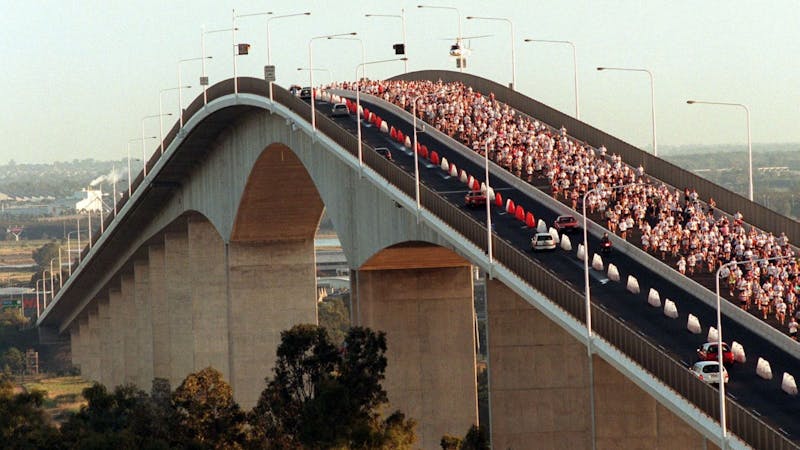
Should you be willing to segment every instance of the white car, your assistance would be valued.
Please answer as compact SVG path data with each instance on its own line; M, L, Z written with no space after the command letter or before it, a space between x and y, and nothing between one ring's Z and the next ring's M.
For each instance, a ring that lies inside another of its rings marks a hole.
M720 376L719 363L716 361L698 361L690 369L696 377L705 382L711 384L719 384L720 380ZM729 378L728 373L724 366L722 366L724 382L728 384Z
M344 103L337 103L332 106L331 112L331 116L333 117L348 116L349 112L346 104Z
M548 233L536 233L531 240L531 247L533 251L552 250L556 249L556 243L552 236Z

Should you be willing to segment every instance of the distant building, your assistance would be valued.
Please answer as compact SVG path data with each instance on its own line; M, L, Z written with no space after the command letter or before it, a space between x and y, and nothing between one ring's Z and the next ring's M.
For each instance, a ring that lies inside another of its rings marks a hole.
M81 192L85 193L85 198L79 201L75 204L75 208L78 213L86 212L99 213L103 211L102 191L93 189L87 189Z

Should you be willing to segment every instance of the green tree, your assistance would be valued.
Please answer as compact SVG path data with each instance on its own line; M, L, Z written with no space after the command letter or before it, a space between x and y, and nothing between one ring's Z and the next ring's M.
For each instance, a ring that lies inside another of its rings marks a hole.
M415 440L414 430L415 422L397 411L383 421L379 411L387 402L386 393L381 386L386 366L386 334L359 327L351 328L345 338L342 351L337 351L325 330L315 325L299 325L282 333L273 379L267 379L267 386L250 416L252 447L274 449L323 448L343 448L399 449L410 448Z
M43 402L45 393L41 391L26 392L14 394L12 385L8 379L0 376L0 442L4 449L35 449L39 448L58 449L62 448L58 435L58 430L50 424L41 407Z
M4 367L8 367L10 371L14 374L21 374L25 367L25 359L23 353L15 347L10 347L2 354L2 358L0 358L0 364Z
M244 441L244 431L245 417L239 406L233 399L233 392L231 387L223 378L221 373L210 366L198 372L190 374L176 390L173 394L173 403L177 408L179 425L192 440L189 445L205 448L241 448Z
M326 329L333 343L340 347L344 341L345 336L350 326L349 311L345 297L339 296L334 297L328 297L318 304L318 310L319 324Z
M78 413L72 415L61 428L61 440L67 448L95 449L117 448L122 449L164 449L181 447L179 436L172 440L173 429L166 433L158 431L164 424L158 420L162 418L154 412L154 404L145 392L132 385L119 386L110 394L102 384L96 383L82 391L87 402Z
M50 263L53 258L58 258L59 250L59 244L54 241L43 245L37 249L32 251L32 257L37 265L38 265L41 271L50 269Z

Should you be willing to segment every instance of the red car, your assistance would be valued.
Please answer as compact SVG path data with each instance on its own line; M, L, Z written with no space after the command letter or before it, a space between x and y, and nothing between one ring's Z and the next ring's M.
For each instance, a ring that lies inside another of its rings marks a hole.
M697 349L697 356L700 361L718 361L717 346L717 342L707 342ZM722 347L723 364L731 365L734 361L734 357L733 353L729 348L727 344L723 342Z
M558 231L563 233L570 232L578 229L578 222L574 216L570 215L563 215L557 217L553 223L553 227Z
M480 191L469 191L465 197L465 207L473 207L484 206L487 200L486 195Z

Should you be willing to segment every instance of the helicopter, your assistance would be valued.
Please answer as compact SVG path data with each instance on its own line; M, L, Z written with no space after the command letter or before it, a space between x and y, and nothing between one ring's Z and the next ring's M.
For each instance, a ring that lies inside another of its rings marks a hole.
M472 52L469 44L471 39L476 39L490 37L494 35L481 35L477 36L470 36L451 38L442 38L442 40L455 40L455 43L450 46L449 55L456 58L456 65L458 68L462 68L466 66L466 58L470 56ZM466 40L467 46L463 45Z

